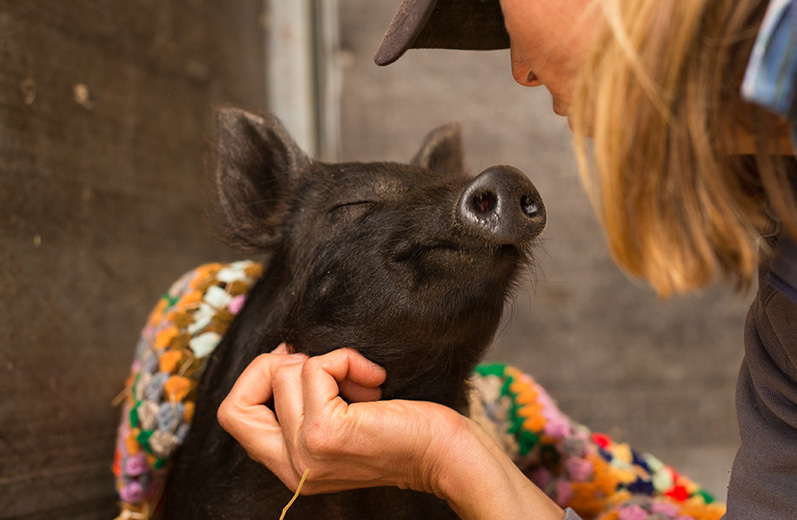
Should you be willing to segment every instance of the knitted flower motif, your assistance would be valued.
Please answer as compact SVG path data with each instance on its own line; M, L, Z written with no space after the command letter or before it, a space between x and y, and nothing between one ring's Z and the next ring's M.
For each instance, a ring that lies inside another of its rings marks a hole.
M181 363L185 357L184 353L178 349L170 350L166 352L160 357L159 366L160 371L170 374L176 372Z
M138 419L138 423L141 428L145 430L150 430L156 427L157 423L157 416L159 408L158 403L153 400L148 400L141 403L135 410Z
M568 457L564 462L567 472L572 480L576 482L584 482L591 475L593 468L592 462L586 459L575 457Z
M192 381L185 377L177 375L175 375L168 377L168 374L163 374L169 378L163 384L162 389L169 401L174 402L180 402L186 397L192 386Z
M237 314L242 308L245 301L245 295L239 294L231 299L230 303L228 305L228 310L233 314Z
M122 501L128 503L136 503L141 502L144 498L144 490L141 484L136 481L132 481L124 486L119 491L119 495Z
M667 502L657 502L651 505L651 513L660 513L665 515L669 517L675 518L678 514L680 510L677 506L671 503Z
M220 342L221 336L215 332L207 332L196 337L189 341L190 348L198 359L202 359L209 355L214 350L216 345Z
M204 301L209 305L215 309L221 309L227 307L232 298L227 291L217 286L210 286L204 296Z
M127 474L134 477L140 475L148 468L146 456L142 451L136 454L127 458L124 463L124 469Z
M165 386L169 379L169 374L159 372L150 379L144 390L145 399L152 401L159 401L163 392Z
M565 504L569 503L572 498L574 494L572 486L569 482L561 478L556 484L555 495L556 493L555 500L558 504Z
M648 520L648 515L646 511L641 507L635 504L625 507L621 508L619 515L619 520Z
M547 423L544 429L545 434L550 436L559 438L564 437L569 433L569 427L570 429L569 420L560 414L553 413L546 414Z
M157 414L157 426L160 431L171 432L176 429L185 411L185 405L179 402L175 403L168 402L160 404Z
M161 458L166 458L170 456L176 448L178 444L178 438L173 434L160 430L154 431L149 440L149 445L155 455Z

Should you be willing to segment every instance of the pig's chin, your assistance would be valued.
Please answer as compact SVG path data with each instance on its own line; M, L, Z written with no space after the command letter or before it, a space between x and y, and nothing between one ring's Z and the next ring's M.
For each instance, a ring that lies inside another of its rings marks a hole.
M332 327L325 325L309 326L289 342L294 350L312 356L321 355L341 347L352 348L386 370L387 378L382 387L382 399L407 399L437 402L464 411L466 382L490 342L497 327L500 309L490 308L480 319L473 316L465 320L463 316L452 316L442 321L420 323L416 321L397 320L378 330L366 326Z
M407 242L398 247L392 256L392 260L397 263L409 263L426 258L443 260L448 262L457 261L468 264L472 264L476 261L483 260L503 260L518 264L527 262L529 244L492 244L481 242L442 240L430 240L423 242Z
M487 291L507 293L514 279L530 264L531 258L528 246L507 244L491 245L482 243L474 244L441 241L433 242L408 244L397 250L392 256L388 264L410 290L439 287L445 293L452 292L457 293L473 291L475 286L488 286Z

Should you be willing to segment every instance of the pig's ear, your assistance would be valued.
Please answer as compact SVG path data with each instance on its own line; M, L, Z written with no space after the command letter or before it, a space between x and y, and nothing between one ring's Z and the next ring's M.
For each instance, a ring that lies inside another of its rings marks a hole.
M260 117L239 109L223 109L218 112L216 120L216 166L215 177L219 208L224 225L225 238L232 244L247 249L264 250L272 247L281 239L282 219L285 212L286 197L291 189L292 180L312 162L297 146L277 119L272 116Z
M464 162L462 140L462 126L458 123L450 123L432 131L427 135L421 148L412 160L411 164L424 167L438 173L451 172L464 172Z

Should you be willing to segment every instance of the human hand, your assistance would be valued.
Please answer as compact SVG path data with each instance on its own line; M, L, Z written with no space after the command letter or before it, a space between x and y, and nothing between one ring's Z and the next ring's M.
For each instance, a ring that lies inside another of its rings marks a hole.
M239 441L253 459L265 465L291 489L295 490L304 471L309 470L308 477L302 489L304 495L375 486L395 486L434 493L434 473L436 465L436 445L443 439L450 439L463 425L463 417L449 408L433 403L395 400L375 402L382 396L379 386L385 379L385 371L349 348L310 358L300 353L290 355L282 344L272 353L259 356L244 371L218 410L218 419L223 428ZM273 398L275 413L266 405Z
M446 500L461 518L523 518L562 519L563 511L524 476L509 459L476 424L449 408L435 403L398 400L380 401L379 385L385 381L385 371L352 349L340 349L321 356L309 358L302 354L289 354L282 344L272 353L259 356L243 372L218 410L218 419L223 428L237 439L253 459L265 465L291 490L296 490L306 469L309 474L300 493L314 494L377 486L395 486L434 494ZM266 405L272 398L275 412Z

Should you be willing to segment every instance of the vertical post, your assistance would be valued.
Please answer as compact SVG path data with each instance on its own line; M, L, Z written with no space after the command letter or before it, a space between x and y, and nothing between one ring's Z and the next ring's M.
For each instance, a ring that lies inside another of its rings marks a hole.
M340 151L339 130L340 126L339 105L341 77L339 70L337 0L265 0L268 23L266 46L268 109L281 119L298 144L311 155L324 160L339 160Z
M342 91L342 71L339 30L338 0L314 0L315 5L316 67L317 131L319 158L329 161L340 160L342 154L341 135L341 118L340 111Z

